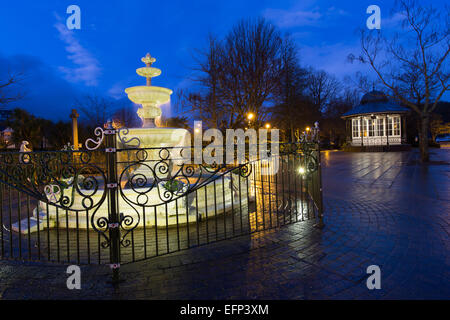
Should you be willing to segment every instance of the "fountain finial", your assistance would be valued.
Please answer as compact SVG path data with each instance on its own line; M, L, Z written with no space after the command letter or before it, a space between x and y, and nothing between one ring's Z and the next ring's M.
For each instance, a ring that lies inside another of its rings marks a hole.
M147 52L146 56L141 58L141 61L146 64L147 67L151 67L151 65L157 60L153 57L150 57L152 56L148 53Z

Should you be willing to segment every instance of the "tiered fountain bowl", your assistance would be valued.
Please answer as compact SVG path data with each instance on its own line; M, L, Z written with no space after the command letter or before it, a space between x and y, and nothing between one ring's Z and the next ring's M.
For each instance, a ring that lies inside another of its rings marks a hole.
M125 89L129 99L135 103L141 105L137 112L143 123L142 128L131 128L129 132L129 136L137 137L141 141L140 148L160 148L187 145L188 131L184 129L170 128L156 128L155 119L161 116L162 113L160 107L161 105L170 102L171 89L151 85L152 78L160 75L162 70L150 66L157 60L148 54L140 60L146 64L146 67L138 68L136 71L138 75L146 78L147 82L145 86L136 86Z

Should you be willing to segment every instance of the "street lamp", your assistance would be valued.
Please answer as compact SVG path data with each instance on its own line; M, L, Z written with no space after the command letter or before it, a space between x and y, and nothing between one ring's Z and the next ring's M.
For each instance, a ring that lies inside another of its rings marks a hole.
M249 129L251 126L251 121L255 116L255 114L251 112L247 114L248 124Z
M271 126L268 122L265 126L266 129L270 129L271 127Z

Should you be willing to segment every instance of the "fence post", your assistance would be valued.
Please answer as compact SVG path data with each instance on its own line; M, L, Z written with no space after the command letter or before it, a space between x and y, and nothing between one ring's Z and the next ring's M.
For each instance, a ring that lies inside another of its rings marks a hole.
M106 131L105 129L106 148L105 148L107 163L107 176L108 202L109 209L108 224L110 243L110 266L112 269L112 278L113 284L117 284L119 281L120 255L120 218L118 202L118 192L117 169L117 156L116 152L117 144L116 130L112 127L112 122L108 120Z
M320 147L319 124L317 121L315 124L314 131L316 143L317 156L318 164L318 185L319 183L318 196L319 200L317 206L318 204L318 213L319 221L315 226L318 228L322 228L325 226L323 220L323 201L322 180L321 158Z

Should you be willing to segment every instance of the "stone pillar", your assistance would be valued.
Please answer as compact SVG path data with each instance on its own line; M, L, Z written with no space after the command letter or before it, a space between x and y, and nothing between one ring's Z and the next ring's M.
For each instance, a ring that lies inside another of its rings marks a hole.
M71 120L72 118L72 123L73 145L74 150L78 150L79 149L78 136L78 128L77 119L79 116L79 115L76 110L77 109L72 109L72 113L70 115Z

